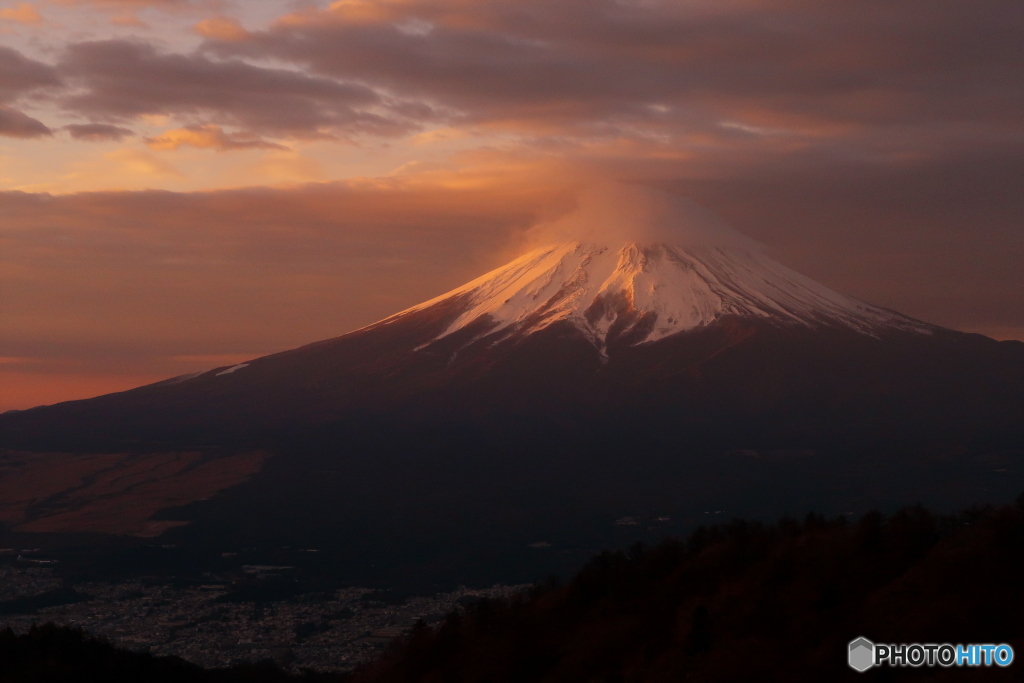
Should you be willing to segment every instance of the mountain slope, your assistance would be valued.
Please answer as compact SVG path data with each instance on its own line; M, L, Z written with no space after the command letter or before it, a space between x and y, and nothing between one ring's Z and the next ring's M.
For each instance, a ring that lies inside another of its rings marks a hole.
M947 330L841 295L773 261L760 246L718 224L703 221L615 243L590 236L542 247L453 291L334 339L125 392L0 415L0 448L22 451L0 462L0 491L7 475L4 462L52 462L53 472L32 475L70 483L18 508L18 530L165 530L162 539L215 556L236 546L319 548L350 581L378 580L383 575L472 581L529 580L540 572L565 570L597 548L659 533L664 517L695 525L709 509L757 517L819 510L836 513L922 501L944 510L1004 499L1024 487L1024 345ZM84 470L69 479L59 464L109 462L143 473L146 463L180 463L159 491L177 507L101 529L95 511L151 510L121 503L145 489L145 477L85 501L95 481L124 480L115 472ZM197 487L195 479L229 456L251 464L217 486ZM249 564L295 564L301 557L250 559ZM672 223L667 209L636 220ZM53 520L87 520L93 525L55 527Z
M627 244L621 247L571 242L538 249L457 289L384 320L381 325L450 300L465 297L464 311L438 338L448 336L486 318L487 335L530 334L558 321L569 321L602 350L620 336L634 343L651 342L702 326L729 315L784 324L843 326L870 334L886 330L929 332L929 326L901 315L851 299L789 269L748 245Z
M389 414L400 420L452 421L516 414L574 415L576 420L603 420L608 413L643 412L684 420L732 422L734 428L753 419L798 423L907 419L950 426L1005 422L1019 416L1024 378L1024 343L1004 343L946 330L843 296L777 263L740 235L704 232L679 244L600 246L576 241L538 249L459 288L352 333L288 351L115 394L0 416L0 447L28 449L122 449L128 444L173 444L175 448L258 440L280 432Z

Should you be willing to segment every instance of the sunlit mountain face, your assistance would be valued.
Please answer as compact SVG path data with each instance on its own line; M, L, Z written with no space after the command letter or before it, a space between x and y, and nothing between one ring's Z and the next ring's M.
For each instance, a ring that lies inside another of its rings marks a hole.
M20 532L100 532L169 539L183 547L312 545L327 548L346 577L430 575L430 580L532 578L539 570L570 566L601 545L665 532L669 520L681 529L707 521L705 514L768 516L817 509L838 514L914 502L950 507L1011 496L1024 482L1024 344L951 331L840 294L778 263L760 246L683 199L629 187L594 221L552 227L542 237L575 235L540 247L454 290L344 336L115 394L2 415L0 442L39 489L7 506L6 522ZM46 476L73 468L73 477Z

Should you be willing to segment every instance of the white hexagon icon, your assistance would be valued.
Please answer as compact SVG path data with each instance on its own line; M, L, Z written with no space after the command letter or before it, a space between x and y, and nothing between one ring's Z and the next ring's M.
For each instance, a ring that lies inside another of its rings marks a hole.
M862 636L849 643L848 662L850 667L859 672L863 672L874 666L874 644Z

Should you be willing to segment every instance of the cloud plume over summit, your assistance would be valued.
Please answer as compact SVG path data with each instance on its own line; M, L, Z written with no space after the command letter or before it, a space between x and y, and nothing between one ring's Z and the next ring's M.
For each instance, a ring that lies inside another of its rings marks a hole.
M642 245L661 243L684 246L742 247L755 250L761 248L758 243L734 229L713 212L688 198L640 184L604 181L588 185L578 193L575 209L560 219L538 223L528 231L528 239L539 244L555 242L578 241L616 248L631 243Z

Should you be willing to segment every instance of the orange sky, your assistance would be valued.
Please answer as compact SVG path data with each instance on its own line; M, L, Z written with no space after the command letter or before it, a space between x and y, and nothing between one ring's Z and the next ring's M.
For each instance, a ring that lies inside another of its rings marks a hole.
M639 179L691 196L774 249L781 260L836 289L938 324L1008 338L1024 338L1024 122L1024 15L1017 0L851 3L838 0L716 0L339 0L335 2L172 0L54 0L0 3L0 410L93 395L338 335L459 284L514 255L531 225L571 209L574 190L598 178Z

